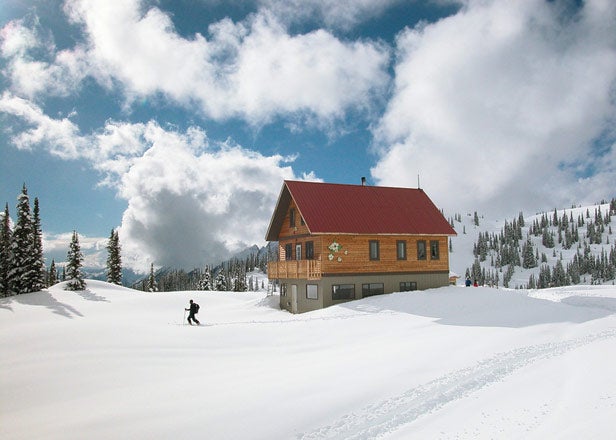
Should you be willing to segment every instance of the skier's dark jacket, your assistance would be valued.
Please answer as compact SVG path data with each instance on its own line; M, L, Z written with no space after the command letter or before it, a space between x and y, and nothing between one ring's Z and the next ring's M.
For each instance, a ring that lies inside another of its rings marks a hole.
M198 313L198 311L199 307L197 303L193 302L190 306L190 314L192 314L193 315Z

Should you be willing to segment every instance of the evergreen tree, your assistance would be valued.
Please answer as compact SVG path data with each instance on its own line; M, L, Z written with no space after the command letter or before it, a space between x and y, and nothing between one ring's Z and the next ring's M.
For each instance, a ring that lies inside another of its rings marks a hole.
M54 258L53 258L50 267L48 281L48 286L52 286L56 284L58 282L57 277L57 271Z
M11 284L9 276L12 264L11 263L11 251L12 233L10 225L10 221L8 204L6 204L0 228L0 296L6 296L10 295L11 290L10 288Z
M86 286L85 280L83 278L83 274L81 269L84 257L81 251L77 232L74 231L67 256L66 275L68 279L67 281L65 290L70 290L75 291L84 290Z
M107 282L118 285L122 285L122 275L121 252L121 248L119 242L119 235L117 231L111 230L110 237L107 246L108 257L107 258Z
M209 267L210 266L206 266L199 282L198 286L198 290L204 291L208 291L212 290L212 286L211 271Z
M150 273L148 279L147 287L147 291L152 292L156 292L158 291L158 287L156 282L153 263L151 263Z
M225 291L227 290L227 286L226 277L224 273L225 272L221 270L217 275L215 281L214 287L216 291Z
M12 257L11 268L9 272L10 286L12 293L19 294L33 292L37 277L36 271L38 267L35 263L35 259L33 246L34 240L34 234L33 225L30 208L29 198L25 184L23 184L22 193L18 196L17 213L17 220L13 232L11 246L11 253Z
M34 277L33 280L33 291L38 291L43 289L47 286L45 270L45 265L43 253L42 234L40 214L39 203L38 198L34 198L34 202L32 231L33 229L33 235L32 252Z
M529 236L523 246L522 251L523 256L522 267L527 269L537 267L537 262L533 250L533 246Z

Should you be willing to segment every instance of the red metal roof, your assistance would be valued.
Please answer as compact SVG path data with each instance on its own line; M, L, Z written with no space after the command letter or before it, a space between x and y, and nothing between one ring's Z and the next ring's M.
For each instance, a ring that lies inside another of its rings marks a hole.
M373 234L436 235L456 235L455 231L422 189L335 184L300 181L285 181L266 237L268 241L278 240L278 234L292 198L311 233Z

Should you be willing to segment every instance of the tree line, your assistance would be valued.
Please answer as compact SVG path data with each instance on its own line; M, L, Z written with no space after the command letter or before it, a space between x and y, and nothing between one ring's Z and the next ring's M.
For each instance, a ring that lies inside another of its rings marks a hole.
M247 275L251 272L258 270L266 272L268 256L256 251L243 258L235 257L216 266L206 266L189 271L173 268L162 268L156 271L151 263L149 275L136 283L131 287L145 291L156 292L196 290L203 291L232 291L237 292L262 290L266 288L263 281L260 285L256 277Z
M29 293L39 291L60 281L66 281L65 290L83 290L86 286L82 266L84 257L81 251L77 232L74 230L67 254L67 260L60 272L53 258L49 269L46 268L43 253L42 233L40 211L38 198L34 199L33 209L31 209L27 188L24 183L21 192L17 198L16 215L16 222L11 226L9 207L7 202L2 216L0 230L0 295L9 296ZM116 284L121 284L121 261L119 240L117 231L112 230L107 248L108 252L107 267L107 281Z

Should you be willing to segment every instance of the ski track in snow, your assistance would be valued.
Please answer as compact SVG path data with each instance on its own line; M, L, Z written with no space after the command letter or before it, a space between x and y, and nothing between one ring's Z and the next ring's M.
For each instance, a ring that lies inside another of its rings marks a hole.
M434 412L449 403L466 397L472 393L500 380L516 371L537 361L554 357L596 341L616 337L616 329L609 329L602 332L570 340L528 346L501 353L481 361L474 366L455 371L422 385L408 390L401 394L367 406L357 412L353 412L341 417L329 425L317 429L311 432L298 434L297 438L302 440L334 438L339 439L373 439L391 433L425 415Z

